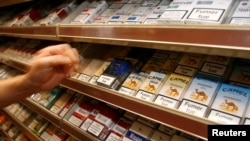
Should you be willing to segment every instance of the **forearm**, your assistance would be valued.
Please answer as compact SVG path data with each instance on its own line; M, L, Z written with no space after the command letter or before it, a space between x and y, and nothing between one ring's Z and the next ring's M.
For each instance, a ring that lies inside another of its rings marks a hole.
M0 81L0 108L2 108L9 105L10 103L14 103L19 101L38 91L38 89L36 88L32 88L31 82L25 78L27 76L25 75L21 75L12 78L1 80Z

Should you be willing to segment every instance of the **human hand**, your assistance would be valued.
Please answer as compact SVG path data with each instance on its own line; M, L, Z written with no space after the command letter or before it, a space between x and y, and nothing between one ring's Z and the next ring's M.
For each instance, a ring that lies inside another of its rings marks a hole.
M51 89L59 83L66 77L73 75L75 71L76 72L79 67L80 62L80 58L78 53L76 49L72 48L70 45L66 44L58 44L60 45L49 46L40 50L35 53L28 68L28 70L26 74L26 78L29 82L31 87L33 87L40 90L41 91L46 90L50 90Z

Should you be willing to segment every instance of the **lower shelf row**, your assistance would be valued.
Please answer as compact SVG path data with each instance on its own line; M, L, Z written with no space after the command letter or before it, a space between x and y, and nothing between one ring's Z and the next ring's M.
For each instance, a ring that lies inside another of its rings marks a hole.
M52 141L67 141L69 137L74 136L76 132L82 132L81 136L77 136L78 140L85 140L86 136L90 140L120 141L134 141L138 140L151 141L157 141L161 140L168 141L199 141L200 139L189 134L164 125L143 117L110 105L99 101L81 94L76 93L71 90L59 87L57 87L48 93L61 93L61 97L68 99L66 105L62 104L62 101L56 100L54 102L50 102L50 106L46 106L40 98L40 101L36 101L41 95L41 93L35 94L25 100L27 101L23 103L16 103L9 106L4 109L4 112L24 126L40 140ZM12 130L8 124L8 120L7 120L1 124L5 129L4 131ZM24 103L29 103L34 106L38 107L41 111L36 112ZM48 119L46 115L54 115L55 119ZM55 125L52 120L59 120L60 125ZM73 128L68 129L65 125L68 125ZM17 136L17 135L12 136L14 141ZM63 107L59 105L64 105Z

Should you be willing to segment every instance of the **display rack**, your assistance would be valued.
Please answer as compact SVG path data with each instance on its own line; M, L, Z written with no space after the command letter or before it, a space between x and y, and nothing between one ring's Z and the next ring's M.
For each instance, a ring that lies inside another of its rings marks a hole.
M30 140L35 141L42 141L42 139L41 139L31 131L22 123L14 116L6 110L1 110L2 113L3 111L4 116L5 114L10 121L11 119L11 122L15 124L15 125L19 127L23 134L27 136Z
M214 25L162 25L94 25L76 25L58 24L60 25L49 27L0 27L0 35L2 36L37 39L58 40L68 42L87 42L94 43L111 44L123 46L128 46L150 48L162 50L166 50L187 52L236 57L249 59L250 48L250 44L249 40L250 36L250 28L247 26L236 26L222 25L218 26ZM202 139L207 140L207 125L215 123L204 118L195 117L184 113L174 109L166 108L147 102L132 98L128 96L122 95L115 91L108 89L99 86L81 82L73 79L66 79L62 81L61 85L65 87L86 95L140 115L166 125L188 133ZM66 123L61 125L63 129L69 128L69 132L74 131L77 137L84 135ZM14 61L14 63L9 60L7 64L23 70L23 66ZM49 113L44 113L51 116L48 119L56 123L58 119L52 116ZM32 103L29 103L28 106L33 108L37 111L43 113L39 108L34 107Z

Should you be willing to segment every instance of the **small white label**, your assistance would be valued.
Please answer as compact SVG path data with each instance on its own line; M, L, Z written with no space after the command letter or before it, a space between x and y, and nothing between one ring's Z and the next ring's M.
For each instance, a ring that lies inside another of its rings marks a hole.
M204 72L217 75L219 76L223 76L226 70L226 66L213 63L210 63L206 62L203 66L201 70L203 72Z
M196 69L194 68L184 66L178 65L176 69L175 70L176 73L182 74L188 76L194 76L195 72L196 74Z
M240 120L240 118L238 117L227 114L213 110L212 110L209 116L208 115L208 119L222 124L239 124Z
M112 124L113 123L112 120L104 115L100 114L98 114L95 119L98 121L99 121L104 124L108 127L110 127Z
M161 95L158 95L158 96L154 102L157 104L158 104L165 107L171 108L175 108L177 104L178 100L176 100L169 98L166 97Z
M99 123L94 121L93 123L92 121L92 123L88 129L88 131L96 136L99 136L101 132L104 128L104 126Z
M84 130L85 131L86 131L93 121L92 119L88 118L87 118L81 126L80 128Z
M88 82L91 78L91 76L83 74L80 74L80 76L78 76L78 80L85 82Z
M71 116L69 119L70 122L77 126L79 126L82 122L82 120L74 116Z
M197 20L212 21L217 22L221 19L222 15L223 14L225 10L223 9L211 9L213 8L209 9L195 8L194 8L191 13L187 19L193 19Z
M133 96L134 95L136 91L125 87L121 87L119 90L119 92L126 95Z
M136 96L136 98L137 98L147 101L152 101L155 96L155 94L150 93L143 91L139 90L139 91Z
M182 20L188 11L186 10L167 10L161 15L160 19L169 20Z
M100 83L104 84L108 86L112 86L111 85L115 80L115 78L113 77L108 76L104 75L102 75L98 78L97 82Z
M207 109L207 106L202 105L200 104L185 100L184 99L179 108L180 111L193 115L200 117L203 117Z

